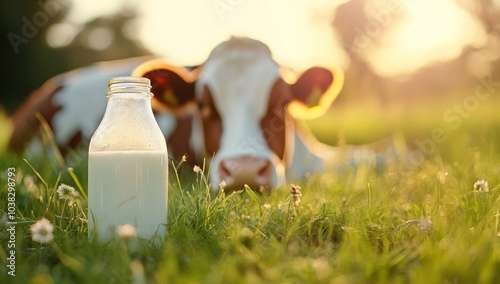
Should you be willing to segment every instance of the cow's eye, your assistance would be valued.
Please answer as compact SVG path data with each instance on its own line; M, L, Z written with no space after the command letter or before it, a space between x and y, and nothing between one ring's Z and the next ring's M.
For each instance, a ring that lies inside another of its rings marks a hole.
M215 119L219 118L219 115L217 111L214 106L206 102L198 102L198 106L201 116L206 119Z
M197 101L198 108L200 111L204 109L203 108L206 106L205 102L201 101Z
M198 106L200 114L201 114L202 118L207 119L220 119L219 114L212 100L211 94L209 89L205 86L204 91L197 101Z

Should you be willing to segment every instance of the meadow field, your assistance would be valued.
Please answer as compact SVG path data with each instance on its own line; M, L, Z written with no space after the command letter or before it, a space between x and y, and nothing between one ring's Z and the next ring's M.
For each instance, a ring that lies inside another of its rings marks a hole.
M458 124L441 120L442 111L425 108L399 121L389 115L375 120L366 109L309 123L311 127L324 141L336 144L351 140L358 141L370 132L375 136L389 129L402 129L414 158L376 169L361 165L356 168L340 170L333 168L296 184L274 189L271 194L259 194L247 189L229 194L211 195L206 181L207 164L204 173L193 173L193 166L171 160L168 214L168 234L160 246L137 239L132 234L121 233L111 242L103 244L88 240L86 208L87 160L85 148L68 153L62 160L50 146L37 155L25 156L3 151L0 161L0 198L1 202L0 241L0 283L427 283L500 283L500 120L497 102L482 105ZM68 185L66 195L57 190L62 184ZM44 218L48 221L42 231L39 221ZM432 134L438 127L442 133L438 136ZM39 233L50 239L40 239Z

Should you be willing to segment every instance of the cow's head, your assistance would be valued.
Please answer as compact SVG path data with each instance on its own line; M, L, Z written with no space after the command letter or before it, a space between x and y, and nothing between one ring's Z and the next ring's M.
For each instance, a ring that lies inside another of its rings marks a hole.
M269 48L261 42L246 38L232 38L216 47L203 65L193 71L169 65L161 60L150 61L138 67L132 75L148 77L152 81L154 97L152 103L154 110L172 112L179 116L192 115L202 130L198 139L202 149L195 149L211 160L210 174L213 187L218 188L218 184L224 180L228 189L237 189L246 184L253 188L272 187L284 182L284 170L293 150L292 116L303 118L319 115L327 109L340 90L343 81L341 72L335 73L328 69L316 67L307 70L292 84L286 82L280 72L280 67L272 58Z

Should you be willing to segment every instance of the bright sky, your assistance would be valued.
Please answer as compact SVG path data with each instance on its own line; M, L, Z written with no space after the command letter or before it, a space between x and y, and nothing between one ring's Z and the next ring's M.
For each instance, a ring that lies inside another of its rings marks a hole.
M330 25L336 6L343 1L264 0L210 0L206 1L192 0L177 1L173 0L147 0L148 5L143 5L143 15L148 15L143 18L142 27L142 38L146 46L150 47L155 52L168 57L175 61L191 64L198 64L204 61L213 47L222 41L226 40L232 35L244 35L263 41L269 46L280 63L299 68L304 68L308 65L321 63L337 65L345 63L345 57Z
M406 0L401 2L405 8L403 12L406 17L402 18L400 23L389 25L387 33L382 37L379 47L373 45L367 49L365 55L377 73L387 76L410 73L416 69L433 62L449 60L458 56L466 45L473 45L482 46L486 40L486 35L479 22L458 6L454 0ZM393 10L393 16L398 12Z
M127 3L133 3L138 1L132 0L71 0L71 8L69 12L68 17L72 23L83 23L87 21L100 16L109 14L113 14L118 8Z
M243 35L256 38L269 45L279 63L298 69L302 69L316 64L347 67L348 57L331 26L336 7L347 0L201 0L73 0L73 7L68 19L74 23L81 23L94 17L111 13L123 4L140 2L139 37L145 46L160 56L166 57L174 63L182 65L202 64L214 46L234 35ZM403 4L402 12L389 11L393 17L406 16L400 21L393 21L386 27L388 31L381 39L379 45L372 44L361 51L378 73L389 76L408 73L420 67L439 60L449 60L459 55L464 46L471 44L481 44L485 39L484 32L477 21L472 18L452 0L392 0ZM363 31L365 27L356 27Z
M74 0L68 18L69 22L79 24L98 16L109 14L122 5L140 2L139 37L145 46L158 55L168 58L174 63L185 65L200 64L206 59L209 53L216 45L234 35L243 35L255 38L264 42L270 47L279 63L301 70L314 64L319 64L345 67L347 58L330 26L336 7L348 0L314 0L310 1L294 0L179 0ZM61 37L59 31L68 27L61 26L54 30L55 35Z

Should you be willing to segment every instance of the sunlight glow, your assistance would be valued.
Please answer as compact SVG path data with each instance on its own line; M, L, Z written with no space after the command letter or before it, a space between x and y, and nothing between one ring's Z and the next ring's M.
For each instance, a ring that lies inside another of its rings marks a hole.
M112 14L128 3L137 2L133 0L72 0L71 3L69 12L67 16L67 20L72 23L77 24L82 24L93 19L98 17Z
M175 63L190 65L200 64L206 59L212 48L232 35L253 37L266 43L280 63L291 67L300 69L319 63L337 66L345 64L346 57L332 28L331 23L336 7L345 1L332 1L318 0L314 1L286 0L267 1L263 0L246 1L242 0L215 0L205 1L189 0L181 2L177 1L148 0L142 5L141 36L143 43L154 52L171 60Z
M486 35L479 22L462 9L452 0L443 0L437 1L425 0L404 2L405 15L399 24L390 26L388 31L382 38L379 46L369 48L366 53L367 57L375 71L384 76L391 76L410 73L433 62L449 60L459 56L465 46L472 45L481 45L485 43Z
M331 24L337 7L349 0L273 0L186 0L182 1L170 0L110 0L106 1L90 0L74 0L66 21L78 25L100 16L115 13L126 6L137 7L138 18L124 28L127 37L139 39L143 45L158 56L168 59L172 64L183 65L197 65L202 63L217 44L228 39L231 35L252 37L267 43L279 63L296 70L302 70L314 64L345 68L348 66L349 58ZM436 62L450 60L457 57L467 45L482 46L486 41L485 32L478 20L465 11L453 0L392 0L403 8L387 26L384 33L371 44L362 50L360 55L366 59L376 72L384 76L393 76L409 74L422 67ZM54 46L66 44L67 39L54 37L51 39ZM99 50L107 42L102 35L97 34L104 42L97 46ZM369 11L377 13L380 6Z

